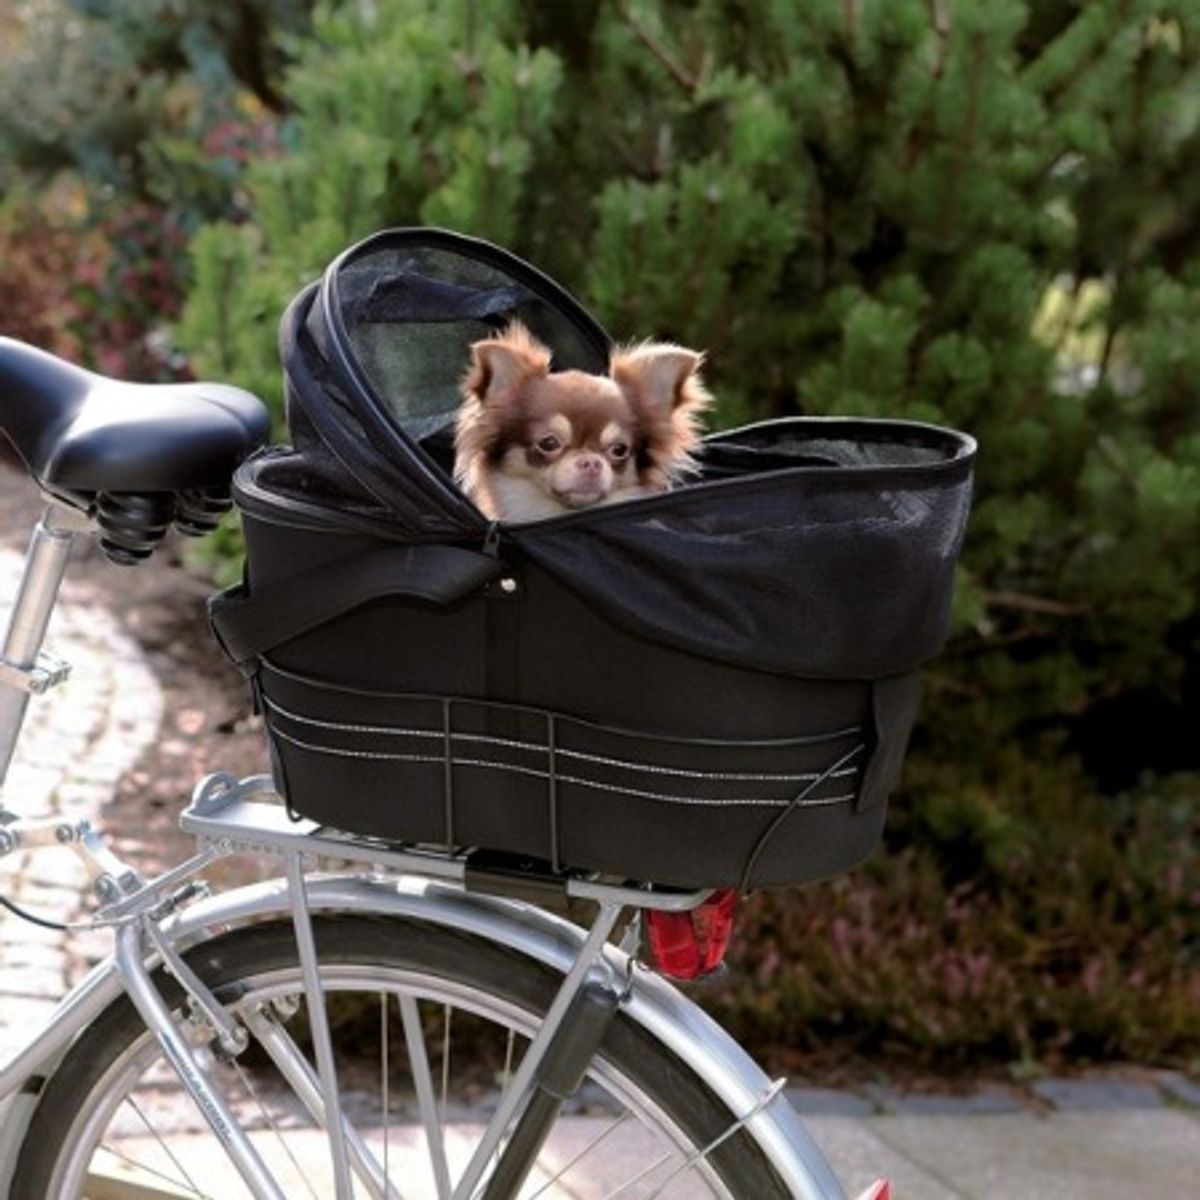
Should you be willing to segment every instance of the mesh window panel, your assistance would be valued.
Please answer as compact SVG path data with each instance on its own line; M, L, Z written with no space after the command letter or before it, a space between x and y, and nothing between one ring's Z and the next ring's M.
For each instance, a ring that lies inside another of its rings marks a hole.
M602 370L607 366L594 338L588 338L570 314L562 312L534 289L497 265L444 247L386 243L350 259L338 272L337 293L343 325L358 364L373 391L413 439L420 441L449 424L460 401L458 385L469 361L470 344L497 334L514 320L521 320L539 340L554 349L554 369Z

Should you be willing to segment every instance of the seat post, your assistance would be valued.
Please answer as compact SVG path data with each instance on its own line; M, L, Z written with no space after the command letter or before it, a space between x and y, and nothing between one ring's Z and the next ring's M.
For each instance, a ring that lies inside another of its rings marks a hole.
M52 499L33 531L20 584L13 606L0 655L0 792L15 750L30 694L43 691L62 678L66 669L48 670L39 664L39 654L67 563L74 534L90 527L86 514ZM0 800L0 814L5 808Z

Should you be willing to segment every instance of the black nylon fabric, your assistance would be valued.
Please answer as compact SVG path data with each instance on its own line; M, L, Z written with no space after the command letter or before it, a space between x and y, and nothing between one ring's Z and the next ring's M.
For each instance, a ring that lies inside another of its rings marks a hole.
M520 260L486 244L440 231L402 230L381 234L344 253L291 307L281 337L295 450L256 465L254 490L260 513L264 495L304 502L308 522L366 525L384 538L490 546L503 556L531 559L608 619L633 633L704 658L802 678L869 680L908 672L937 653L947 632L952 579L969 509L974 442L960 433L906 422L802 418L764 423L712 437L705 443L698 482L663 495L495 531L451 481L451 431L470 344L519 317L554 353L554 369L607 370L608 336L571 297Z
M479 536L487 523L462 496L447 495L445 489L428 487L428 470L399 470L397 459L415 466L420 451L397 434L381 437L363 424L362 411L347 400L319 346L327 337L317 305L318 290L314 284L300 294L286 313L281 328L280 351L287 382L287 417L300 461L292 473L292 485L307 494L320 493L337 505L340 501L394 529L398 536L429 540L459 536Z
M963 468L900 490L880 490L869 483L870 470L799 467L767 476L749 477L687 488L639 506L614 506L592 518L512 532L513 540L535 561L586 597L609 618L652 639L720 661L809 678L870 679L909 671L937 653L946 634L953 577L970 487L969 472ZM803 421L779 425L778 433L802 431Z

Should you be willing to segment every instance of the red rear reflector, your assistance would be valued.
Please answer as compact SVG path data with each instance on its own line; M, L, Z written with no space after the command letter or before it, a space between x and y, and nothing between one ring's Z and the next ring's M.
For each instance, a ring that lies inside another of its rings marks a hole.
M890 1182L883 1180L878 1180L856 1198L856 1200L891 1200Z
M714 891L706 901L688 912L678 913L651 910L644 913L650 964L666 976L683 980L697 979L715 970L723 961L732 934L736 896L734 888Z

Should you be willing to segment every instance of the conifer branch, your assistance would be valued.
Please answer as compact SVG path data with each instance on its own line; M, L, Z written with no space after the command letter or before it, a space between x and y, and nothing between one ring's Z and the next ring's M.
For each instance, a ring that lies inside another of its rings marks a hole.
M949 56L951 23L950 15L944 0L928 0L928 8L933 30L937 38L937 52L935 61L931 70L931 76L936 80L941 80Z
M1089 610L1086 606L1068 603L1044 597L1009 591L983 592L983 601L988 607L1001 608L1044 615L1068 617L1085 615Z
M987 41L986 35L973 34L970 42L971 66L968 78L965 112L960 133L957 139L956 151L950 167L950 176L945 188L940 224L943 234L952 239L957 221L962 183L977 139L982 89L984 83Z
M986 693L981 687L965 682L946 673L929 670L924 673L924 687L930 692L939 692L954 696L959 696L975 699L983 697Z
M1124 482L1136 493L1140 489L1140 481L1133 471L1119 445L1113 438L1107 435L1101 435L1096 440L1096 448L1101 456Z
M1107 379L1117 336L1122 326L1122 322L1117 315L1121 307L1119 303L1125 291L1125 268L1123 263L1115 279L1109 303L1108 319L1106 323L1104 340L1098 366L1098 378L1101 382Z
M857 36L858 22L858 0L843 0L843 11L845 30L847 41L852 45Z
M600 118L598 123L601 136L634 176L641 181L651 182L658 177L653 169L647 170L642 160L623 136L613 119L611 110L597 88L593 86L588 89L594 108Z
M698 80L687 71L655 36L644 25L632 11L627 3L623 3L618 7L621 17L638 38L686 93L690 96L696 89Z
M1071 91L1080 80L1095 66L1104 53L1103 38L1105 33L1111 35L1111 25L1098 32L1082 50L1073 65L1056 80L1047 81L1043 87L1037 79L1037 70L1048 54L1052 54L1059 40L1068 37L1075 27L1088 19L1090 6L1084 4L1072 23L1060 33L1058 38L1043 46L1039 55L1026 65L1022 73L1035 91L1039 91L1050 108ZM1112 26L1125 19L1129 5L1122 0Z

